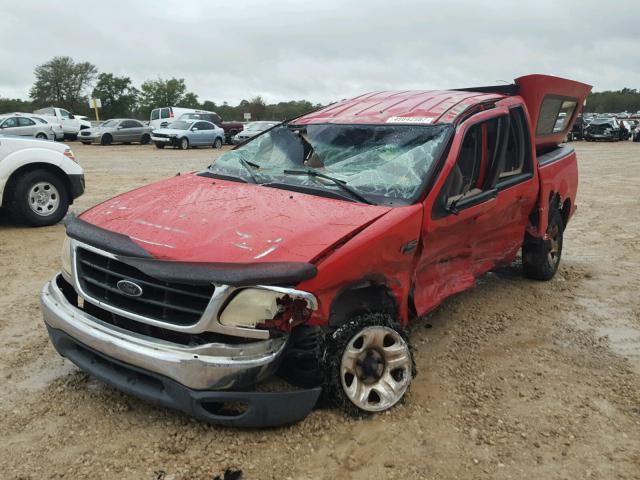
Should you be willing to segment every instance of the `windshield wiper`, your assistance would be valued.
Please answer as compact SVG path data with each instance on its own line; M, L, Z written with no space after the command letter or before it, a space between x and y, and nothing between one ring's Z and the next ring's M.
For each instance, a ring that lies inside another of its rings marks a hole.
M345 181L341 180L311 169L307 169L303 170L284 170L283 173L290 175L306 175L310 177L316 177L325 179L330 181L347 192L351 194L351 196L359 200L364 203L371 205L375 205L375 203L369 200L354 189L348 185L347 185Z
M254 183L258 184L260 182L252 170L255 169L260 169L259 165L253 162L244 159L244 158L240 157L239 160L240 164L247 170Z

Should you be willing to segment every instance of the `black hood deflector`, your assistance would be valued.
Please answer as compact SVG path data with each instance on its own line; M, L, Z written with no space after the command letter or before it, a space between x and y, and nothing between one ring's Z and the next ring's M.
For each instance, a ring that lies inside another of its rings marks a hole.
M315 265L304 262L265 262L244 264L236 263L213 263L158 260L127 236L98 227L73 215L68 215L65 221L66 230L69 237L91 246L113 254L122 262L132 266L155 279L166 282L198 285L223 284L235 286L268 285L293 285L316 276L317 272Z

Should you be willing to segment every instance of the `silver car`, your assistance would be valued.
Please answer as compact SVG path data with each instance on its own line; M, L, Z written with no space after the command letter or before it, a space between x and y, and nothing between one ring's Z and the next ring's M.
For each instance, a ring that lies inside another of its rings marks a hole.
M246 124L242 131L238 132L232 139L232 144L238 144L243 142L277 125L282 122L270 121L257 121Z
M113 119L102 122L99 126L81 130L77 138L84 144L99 143L102 145L109 145L115 142L127 143L138 142L142 144L148 144L151 140L151 128L142 124L140 121L133 119Z
M0 116L0 133L7 135L20 136L27 136L45 140L55 140L55 134L51 125L47 123L41 123L29 117L12 114L10 115Z
M167 128L154 129L152 139L158 149L167 146L172 146L185 150L191 147L202 146L213 146L213 148L220 148L222 147L225 134L223 129L210 122L202 120L200 121L181 120L170 123Z

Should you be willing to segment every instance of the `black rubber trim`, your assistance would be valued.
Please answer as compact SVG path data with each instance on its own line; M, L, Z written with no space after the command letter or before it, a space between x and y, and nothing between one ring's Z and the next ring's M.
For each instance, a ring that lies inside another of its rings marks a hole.
M523 173L506 177L499 181L496 186L499 191L506 189L519 184L527 181L533 178L533 173L527 173Z
M83 174L71 174L67 176L69 180L71 198L76 199L84 193L85 189L85 179Z
M97 248L119 255L136 257L151 258L151 255L127 236L101 228L79 218L70 213L65 220L66 231L68 236L72 238Z
M543 166L560 160L570 155L575 151L573 147L567 146L566 145L555 149L545 154L537 156L538 164L541 166Z
M228 263L209 263L165 261L152 259L127 257L118 257L119 260L138 269L144 273L154 278L165 282L198 285L208 285L215 283L237 286L264 285L293 285L316 276L317 270L315 265L303 262L271 262L246 264Z
M166 261L154 259L150 254L127 236L98 227L71 214L66 218L65 223L68 236L87 244L114 254L119 260L140 270L146 274L161 281L199 285L208 285L215 283L237 286L262 285L294 285L317 275L316 265L304 262L269 262L244 264Z
M96 351L82 344L64 332L47 326L50 338L56 350L83 370L104 382L126 393L133 395L156 405L178 410L200 420L214 424L237 427L262 428L292 424L304 419L313 409L321 392L321 387L283 392L229 391L209 391L193 390L171 379L143 369L126 364ZM239 403L246 407L239 415L234 412L227 414L216 410L215 406L224 403Z

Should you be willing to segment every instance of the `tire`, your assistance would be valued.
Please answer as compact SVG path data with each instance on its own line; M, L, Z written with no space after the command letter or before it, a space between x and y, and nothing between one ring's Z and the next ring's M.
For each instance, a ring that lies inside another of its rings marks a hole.
M189 147L189 140L185 137L184 137L180 139L178 146L181 150L187 150Z
M101 138L100 144L104 146L111 145L111 144L113 140L112 136L109 134L104 134Z
M87 145L91 145L91 142L81 142L82 144Z
M160 142L155 142L155 144L156 148L160 149L164 149L165 148L165 144Z
M57 224L67 213L70 201L68 190L63 178L56 174L42 169L36 169L26 172L17 178L10 191L10 197L9 208L18 221L35 227Z
M361 417L389 409L403 400L416 372L411 346L406 332L390 315L381 313L367 313L351 319L327 335L325 341L326 345L323 360L326 377L324 383L325 399L340 408L350 416ZM388 361L393 361L395 367L390 367Z
M146 145L150 143L151 139L150 135L148 134L144 134L141 138L140 142L142 145Z
M37 139L47 140L48 138L46 134L42 133L38 133L35 137Z
M219 149L222 147L223 143L222 139L218 137L219 138L216 138L213 144L213 148L215 149Z
M556 207L551 212L546 233L550 236L550 240L535 239L529 236L525 241L522 248L522 258L524 275L529 278L542 281L547 281L553 278L559 266L562 252L564 224L560 212Z

